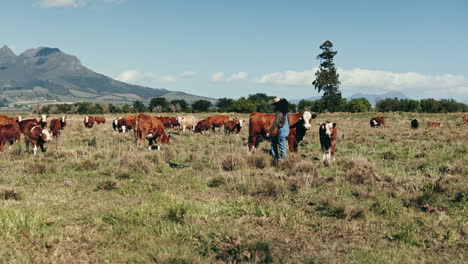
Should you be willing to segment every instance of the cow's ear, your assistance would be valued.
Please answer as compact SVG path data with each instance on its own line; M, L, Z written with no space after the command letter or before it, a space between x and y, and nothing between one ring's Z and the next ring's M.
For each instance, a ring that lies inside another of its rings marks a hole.
M318 116L317 115L315 112L314 115L313 113L311 118L314 119Z
M333 127L336 127L336 123L333 123Z

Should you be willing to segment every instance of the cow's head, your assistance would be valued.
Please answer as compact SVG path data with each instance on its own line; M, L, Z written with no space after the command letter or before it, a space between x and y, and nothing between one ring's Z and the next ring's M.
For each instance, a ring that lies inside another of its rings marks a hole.
M177 119L177 121L180 125L182 123L183 117L182 116L178 116Z
M21 122L22 121L22 117L20 116L17 117L17 122Z
M244 123L244 120L241 119L241 121L240 119L238 123L240 127L243 127Z
M331 137L333 132L333 128L336 127L336 123L333 123L329 121L327 121L324 123L318 124L320 125L319 132L320 136L325 136Z
M317 114L312 114L311 112L307 111L305 111L302 115L302 117L301 117L304 122L304 128L308 130L311 128L311 120L317 117Z
M169 146L170 142L170 134L169 137L166 133L162 133L162 135L160 137L160 143L164 144L168 144Z
M84 123L88 123L89 122L89 118L87 115L84 120Z

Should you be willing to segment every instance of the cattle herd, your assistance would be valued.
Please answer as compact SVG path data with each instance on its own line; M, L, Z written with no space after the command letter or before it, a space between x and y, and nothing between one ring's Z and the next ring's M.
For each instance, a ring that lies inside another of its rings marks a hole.
M158 149L160 144L170 144L170 136L166 133L167 129L178 128L182 134L188 129L194 133L204 134L224 126L224 133L228 135L232 133L238 134L244 125L244 121L238 117L230 119L228 115L214 115L198 121L194 115L189 115L174 117L157 117L143 114L120 117L112 121L112 127L115 133L125 133L133 130L136 143L143 147L148 139L150 150L155 142ZM39 146L43 152L47 151L44 144L50 141L53 137L57 139L67 125L65 116L50 120L50 130L46 128L49 115L42 115L38 118L24 119L20 116L16 117L9 117L5 115L0 115L0 153L8 142L10 146L19 141L22 134L26 144L26 151L29 152L29 145L33 146L33 154L36 155ZM275 114L252 112L249 118L249 129L248 146L249 150L255 150L262 139L271 139L276 136L277 131L267 134L275 118ZM289 113L290 131L287 139L290 152L297 152L299 144L312 126L312 120L316 118L317 114L306 111L302 113ZM337 124L328 121L319 124L319 136L324 164L330 164L334 156L337 137ZM105 117L85 116L83 123L85 127L91 129L96 124L106 124ZM370 119L371 128L385 127L384 117L378 116ZM427 121L427 127L439 127L443 125L439 122ZM415 119L411 121L411 128L415 129L419 128L419 122ZM468 114L464 114L463 119L464 124L468 124Z

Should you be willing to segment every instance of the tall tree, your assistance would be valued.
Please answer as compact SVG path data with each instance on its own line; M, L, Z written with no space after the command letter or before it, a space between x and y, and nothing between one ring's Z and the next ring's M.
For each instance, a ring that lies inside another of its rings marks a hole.
M342 110L343 101L339 87L340 83L339 79L339 75L333 61L334 57L337 53L337 51L333 51L333 43L327 40L320 47L322 53L317 56L317 59L321 61L319 70L315 73L316 79L312 83L315 87L315 88L319 93L323 91L324 93L322 99L324 109L329 111L334 112Z

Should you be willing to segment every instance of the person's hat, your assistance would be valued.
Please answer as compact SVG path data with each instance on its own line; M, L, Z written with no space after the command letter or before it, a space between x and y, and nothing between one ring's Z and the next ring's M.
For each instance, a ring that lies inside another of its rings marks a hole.
M280 100L280 98L276 97L272 99L271 104L275 104L279 102Z

